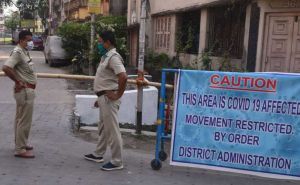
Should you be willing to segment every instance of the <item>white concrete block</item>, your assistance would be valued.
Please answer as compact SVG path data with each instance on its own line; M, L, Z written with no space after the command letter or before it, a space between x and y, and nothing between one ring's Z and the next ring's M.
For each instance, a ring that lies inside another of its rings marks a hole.
M93 107L95 100L96 102L97 96L95 95L76 95L76 105L75 112L80 116L80 120L82 124L89 125L96 124L100 118L99 113L99 109ZM156 122L157 118L158 100L158 92L157 88L151 86L143 90L143 116L142 123L145 125L152 125ZM126 90L123 95L121 99L122 102L120 107L119 114L119 119L120 123L124 123L135 124L136 118L137 96L137 90Z

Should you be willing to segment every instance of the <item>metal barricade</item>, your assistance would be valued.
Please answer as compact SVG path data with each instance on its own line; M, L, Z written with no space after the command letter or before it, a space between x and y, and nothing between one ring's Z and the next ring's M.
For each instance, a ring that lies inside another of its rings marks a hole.
M165 141L171 139L171 134L168 133L168 130L165 129L168 122L171 123L170 116L166 117L167 115L165 110L166 108L166 78L167 73L174 73L175 77L174 79L173 98L173 103L176 98L176 93L177 79L177 75L179 71L179 69L164 69L163 68L162 73L159 102L159 113L157 123L158 124L156 132L156 142L155 153L155 157L151 162L151 166L153 170L159 170L162 166L162 161L165 161L167 158L167 154L164 149Z

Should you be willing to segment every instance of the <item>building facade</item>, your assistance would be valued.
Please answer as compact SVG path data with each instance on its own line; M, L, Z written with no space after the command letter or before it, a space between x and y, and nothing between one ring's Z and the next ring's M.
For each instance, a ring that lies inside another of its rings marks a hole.
M62 22L64 19L65 18L63 12L64 8L63 6L64 2L69 1L71 0L48 0L49 6L49 14L48 21L47 19L48 24L45 29L49 30L48 31L48 34L51 35L55 34L58 27Z
M129 64L134 67L138 66L139 36L140 23L141 5L141 0L128 0L127 15L128 34L128 38L129 58ZM145 46L148 50L152 48L152 21L151 12L147 11L146 27L145 38Z
M90 14L88 10L88 0L64 0L63 7L65 18L68 20L83 21L89 18ZM111 15L126 15L127 11L127 0L101 0L100 2L99 0L100 15L106 16Z
M45 30L43 25L42 22L41 17L40 19L39 17L35 19L35 33L37 33L42 34Z
M150 8L148 29L146 29L148 41L148 49L160 53L167 53L170 57L177 56L184 65L199 65L199 63L193 63L205 52L209 52L213 61L213 68L218 69L224 58L229 58L232 68L237 69L242 69L248 71L269 71L292 72L300 72L300 25L299 21L300 11L300 0L238 0L234 1L220 0L166 0L162 1L158 0L151 0L149 3ZM128 3L128 26L132 28L129 32L130 53L132 65L136 64L136 60L135 56L138 48L138 40L136 36L134 27L138 27L139 23L140 7L140 0L130 0ZM195 66L199 68L202 66Z
M66 19L71 21L72 20L76 20L81 21L79 20L84 20L89 16L88 7L88 0L65 0L63 4L63 8Z
M260 14L258 35L258 39L256 61L256 71L271 71L294 72L300 72L300 7L300 0L282 0L280 1L258 1L258 7L261 9Z

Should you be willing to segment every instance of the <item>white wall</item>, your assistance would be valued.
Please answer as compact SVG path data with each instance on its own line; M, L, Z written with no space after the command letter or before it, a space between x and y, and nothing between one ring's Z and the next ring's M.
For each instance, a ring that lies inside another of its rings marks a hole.
M95 100L96 102L97 96L95 95L76 95L76 106L74 111L80 116L80 120L82 124L91 125L96 124L99 120L99 109L93 107ZM150 88L144 89L143 104L143 116L142 123L145 125L152 125L156 122L157 118L158 98L158 92L157 88L153 87L148 87ZM122 101L119 112L119 122L124 123L135 124L136 117L137 95L137 90L126 90L121 100Z

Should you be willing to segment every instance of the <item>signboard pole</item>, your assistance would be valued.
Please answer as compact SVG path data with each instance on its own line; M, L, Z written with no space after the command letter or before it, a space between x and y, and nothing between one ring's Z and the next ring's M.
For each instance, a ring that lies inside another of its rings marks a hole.
M142 3L141 8L142 8L141 12L139 37L139 50L138 69L138 78L143 80L144 78L144 65L145 45L145 37L146 17L146 0L143 0ZM143 97L143 86L138 86L137 101L137 107L136 126L136 134L140 135L142 131L142 117Z
M89 75L92 76L94 75L93 66L93 53L94 49L95 33L95 15L101 13L100 4L101 6L101 0L89 0L88 3L88 10L91 15L91 37L90 46L89 63Z

